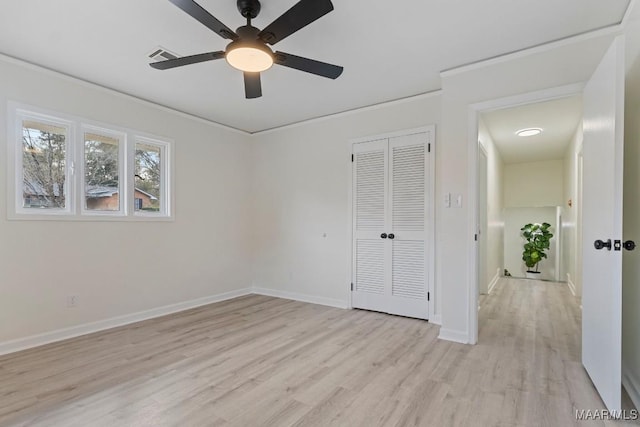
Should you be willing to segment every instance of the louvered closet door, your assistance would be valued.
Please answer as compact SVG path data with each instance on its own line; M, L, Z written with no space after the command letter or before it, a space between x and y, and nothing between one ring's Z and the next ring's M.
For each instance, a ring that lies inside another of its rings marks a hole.
M386 312L388 303L390 248L386 239L380 238L388 226L389 219L388 204L388 139L355 144L353 150L354 157L353 174L353 280L352 307Z
M389 177L390 227L388 233L393 234L394 238L389 240L391 258L389 300L387 312L412 317L428 319L427 281L428 259L427 213L430 198L429 189L428 134L422 133L389 139Z
M356 308L361 308L418 318L428 319L427 282L428 237L426 224L429 197L428 133L411 135L376 141L354 144L353 187L354 202L353 231L353 280L352 305Z

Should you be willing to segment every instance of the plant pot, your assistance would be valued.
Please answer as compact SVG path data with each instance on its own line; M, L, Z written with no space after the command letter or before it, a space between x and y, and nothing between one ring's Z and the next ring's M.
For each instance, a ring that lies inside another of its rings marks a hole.
M530 271L526 271L525 273L525 277L529 279L531 279L540 280L541 274L541 272Z

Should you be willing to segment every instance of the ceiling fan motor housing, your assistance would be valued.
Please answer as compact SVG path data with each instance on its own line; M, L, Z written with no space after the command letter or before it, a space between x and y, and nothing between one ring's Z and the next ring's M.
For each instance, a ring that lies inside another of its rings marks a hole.
M260 31L259 29L248 25L237 28L236 33L238 34L239 38L233 41L227 45L226 52L227 52L240 47L248 47L261 50L273 57L274 53L263 41L258 38Z
M237 0L237 7L242 16L249 19L253 19L257 17L261 9L261 3L257 0Z

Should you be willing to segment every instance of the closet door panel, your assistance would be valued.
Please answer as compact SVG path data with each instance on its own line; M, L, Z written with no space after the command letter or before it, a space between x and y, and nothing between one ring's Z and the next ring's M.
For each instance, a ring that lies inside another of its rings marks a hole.
M428 173L428 147L427 134L422 133L389 139L390 189L389 193L391 234L395 237L391 240L391 265L390 292L388 312L413 317L428 319L426 228Z
M387 240L380 237L385 232L388 222L388 139L354 144L353 185L353 228L354 232L353 241L353 281L352 304L355 308L361 308L379 311L385 311L385 297L389 292L389 274L390 250L387 244Z

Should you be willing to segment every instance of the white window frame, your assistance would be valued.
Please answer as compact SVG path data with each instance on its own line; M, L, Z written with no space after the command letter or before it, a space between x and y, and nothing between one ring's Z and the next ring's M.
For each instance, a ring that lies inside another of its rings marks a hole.
M10 181L8 206L12 209L15 215L30 217L36 219L42 217L59 217L72 215L75 209L75 157L73 149L74 129L73 122L59 115L44 114L39 112L22 109L14 109L13 126L9 123L9 135L8 140L9 152L8 159L11 163L7 169L9 173L13 171ZM24 207L23 192L24 169L23 160L23 122L26 120L32 121L64 128L66 133L65 142L65 184L62 190L65 195L65 208L57 208L37 209Z
M81 215L86 216L126 216L127 210L127 187L128 175L126 166L127 160L127 133L83 123L81 123L81 131L78 140L78 158L81 159L80 164L80 190L77 196L79 201ZM86 208L86 146L85 133L92 133L103 136L118 139L118 168L119 180L118 184L119 196L119 209L116 211L109 211L91 210Z
M12 220L25 220L102 221L173 221L173 186L173 140L134 130L90 120L75 116L50 111L29 105L8 101L7 106L7 219ZM65 152L66 169L65 186L65 209L36 209L23 207L23 184L22 145L23 119L36 121L65 128L67 133ZM85 204L85 132L95 133L119 139L119 165L120 209L116 211L101 211L87 210ZM135 192L134 184L135 150L136 142L159 147L161 151L160 211L156 212L136 212L134 204Z
M129 151L129 156L130 172L126 175L131 178L129 195L130 214L136 217L145 218L171 217L171 210L170 208L173 204L170 199L171 195L170 187L171 179L170 167L172 155L170 142L153 137L140 135L136 135L131 144L131 148ZM135 210L135 151L137 143L158 147L160 151L160 209L158 212Z

